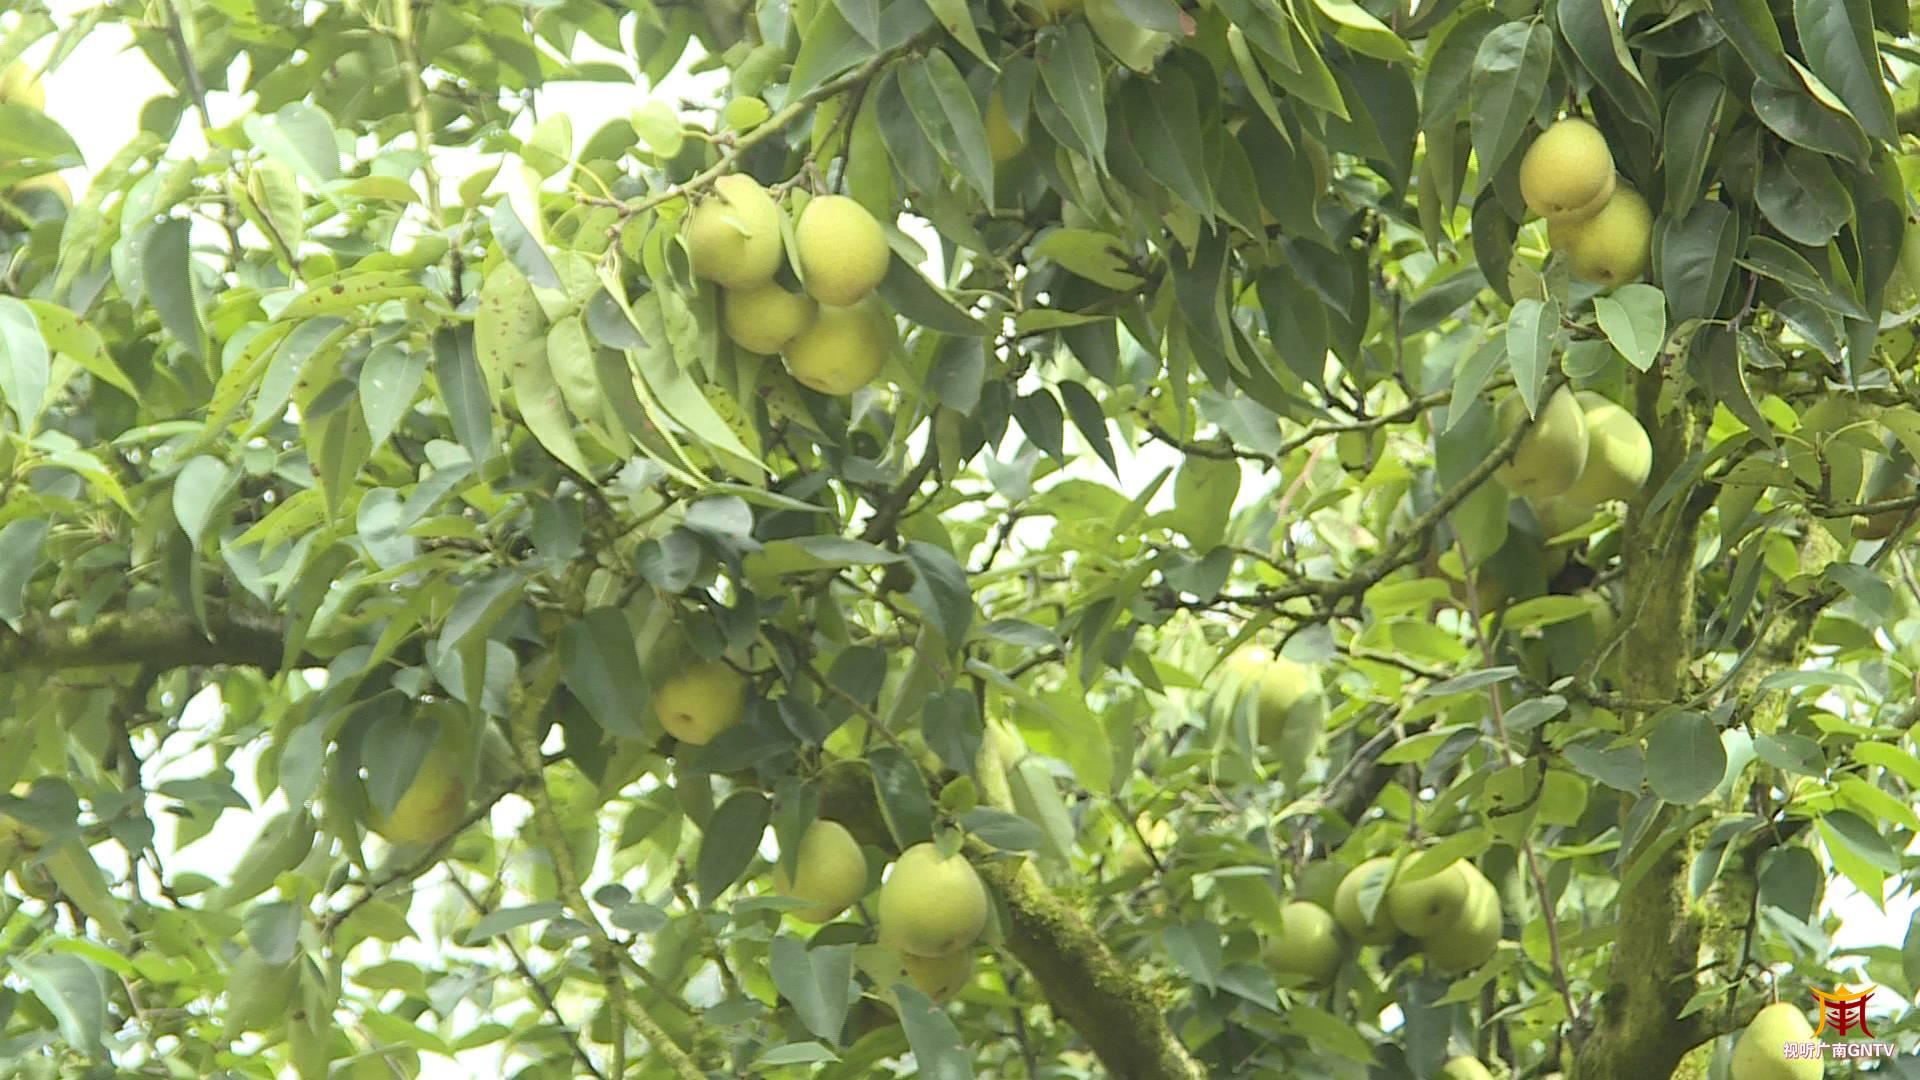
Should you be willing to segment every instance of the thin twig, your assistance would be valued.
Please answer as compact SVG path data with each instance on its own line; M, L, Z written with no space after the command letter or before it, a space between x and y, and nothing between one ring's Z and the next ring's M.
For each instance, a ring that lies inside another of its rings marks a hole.
M518 948L508 936L503 935L499 938L530 991L552 1017L573 1054L588 1073L600 1080L608 1080L579 1042L573 1029L562 1014L552 994L532 969ZM489 909L456 874L449 874L449 881L476 913L484 917L490 913Z

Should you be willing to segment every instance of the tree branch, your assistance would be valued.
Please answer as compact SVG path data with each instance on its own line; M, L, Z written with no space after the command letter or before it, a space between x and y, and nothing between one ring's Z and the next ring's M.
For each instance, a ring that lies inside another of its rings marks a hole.
M1036 980L1053 1009L1071 1025L1117 1080L1206 1080L1206 1069L1192 1058L1168 1024L1166 1003L1107 947L1106 941L1075 907L1060 899L1041 881L1029 862L1010 859L977 840L969 840L964 850L989 886L1001 897L1010 918L1005 940L1009 949ZM860 768L829 768L822 772L821 814L846 826L857 837L887 849L894 847L870 782Z
M639 1002L617 989L623 952L594 913L584 891L581 875L545 781L544 763L540 750L540 723L547 702L559 682L558 660L549 658L524 692L516 687L510 711L510 741L522 771L530 780L527 794L532 803L534 824L546 849L565 904L586 929L595 967L608 991L610 1003L662 1059L678 1080L705 1080L705 1075L694 1061L645 1010Z
M151 609L123 614L104 614L85 625L71 625L44 618L31 618L16 632L0 624L0 672L27 670L58 670L139 663L164 671L186 666L242 665L256 667L271 675L282 667L285 631L277 621L247 612L224 610L209 613L205 629L185 613Z

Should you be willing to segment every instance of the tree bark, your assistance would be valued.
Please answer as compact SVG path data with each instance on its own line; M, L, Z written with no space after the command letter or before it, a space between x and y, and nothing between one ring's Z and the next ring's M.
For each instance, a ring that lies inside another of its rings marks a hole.
M1670 1077L1686 1053L1707 1035L1697 1015L1684 1021L1679 1015L1696 990L1701 939L1699 914L1689 908L1686 874L1699 838L1697 828L1653 857L1655 862L1620 894L1617 935L1595 1026L1577 1046L1574 1080ZM1646 512L1647 499L1687 457L1699 435L1700 421L1692 406L1682 405L1664 417L1658 413L1663 374L1654 370L1639 381L1637 411L1654 444L1653 482L1629 510L1621 546L1625 559L1627 631L1620 668L1624 692L1634 699L1677 702L1684 697L1696 644L1695 549L1700 514L1684 491L1656 513ZM1656 843L1679 823L1683 810L1667 806L1658 811L1641 844Z

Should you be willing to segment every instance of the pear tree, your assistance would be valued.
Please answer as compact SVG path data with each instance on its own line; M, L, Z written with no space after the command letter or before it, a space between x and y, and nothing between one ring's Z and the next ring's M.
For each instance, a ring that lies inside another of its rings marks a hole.
M5 1076L896 1078L1806 1080L1840 1071L1786 1047L1853 1038L1813 1027L1814 989L1874 987L1873 1036L1920 1050L1890 1009L1920 992L1914 919L1920 609L1912 566L1920 511L1920 36L1901 2L845 0L62 4L23 0L0 11L0 1066Z

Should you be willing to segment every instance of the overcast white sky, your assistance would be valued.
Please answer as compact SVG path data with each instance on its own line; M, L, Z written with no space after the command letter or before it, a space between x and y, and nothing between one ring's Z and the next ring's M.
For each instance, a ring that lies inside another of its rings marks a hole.
M89 36L75 55L46 78L50 113L74 134L89 166L66 174L77 193L84 190L88 170L105 162L135 135L140 105L170 89L118 26L104 23ZM624 117L649 96L645 85L593 84L551 84L538 95L543 115L562 110L571 117L576 139L583 139L607 121ZM1829 890L1829 907L1846 920L1836 940L1848 947L1899 945L1915 906L1913 897L1897 897L1883 914L1836 876ZM217 830L174 861L173 868L196 870L224 880L232 858L244 849L265 813L254 817L226 814ZM1160 470L1178 464L1178 455L1151 442L1132 454L1119 445L1124 491L1137 492ZM501 1064L493 1054L477 1054L456 1062L428 1058L426 1077L503 1076ZM435 155L449 186L489 162L472 153L440 150ZM191 156L205 151L196 118L190 113L183 119L172 150L176 156ZM665 82L670 100L701 93L714 85L710 79L690 80L681 71ZM210 102L216 123L224 123L244 112L247 102L216 94ZM1249 472L1240 494L1243 501L1261 496L1272 482ZM197 775L210 764L205 758L173 762L167 770L173 775ZM54 0L52 5L63 24L90 5L70 0ZM626 63L624 57L604 52L582 38L582 58ZM522 808L511 803L502 807L496 824L509 830L518 823ZM1085 478L1111 483L1103 467L1083 456ZM244 757L232 763L244 786L251 784L251 762ZM210 722L209 709L193 709L187 718L188 725ZM431 923L417 904L414 924L424 932ZM924 244L932 235L914 229ZM1167 502L1170 484L1156 503ZM1876 1011L1893 1003L1875 1000ZM1043 522L1022 523L1044 531Z

